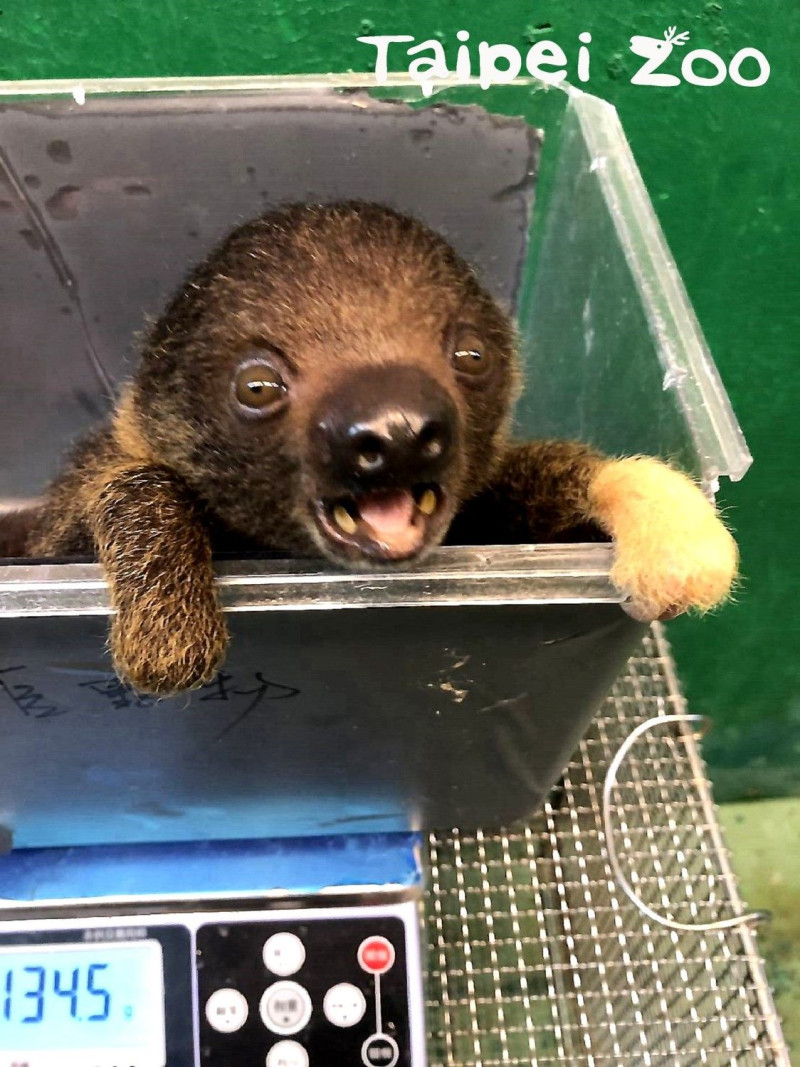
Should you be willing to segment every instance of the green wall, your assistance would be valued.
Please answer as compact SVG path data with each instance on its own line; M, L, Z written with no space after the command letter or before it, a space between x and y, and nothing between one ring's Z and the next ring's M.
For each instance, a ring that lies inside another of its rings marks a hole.
M800 379L796 369L800 323L798 256L798 183L792 172L800 156L797 85L800 8L796 0L463 0L83 0L6 0L0 15L0 77L19 79L246 74L370 69L374 50L356 42L358 35L411 33L418 41L438 35L452 53L457 29L468 29L473 38L523 46L542 37L557 40L573 57L579 31L592 31L593 74L587 89L612 101L619 111L663 226L756 460L744 483L724 489L722 499L741 542L745 578L737 603L713 618L680 620L668 628L693 708L714 717L717 726L706 743L720 798L800 791L800 636L795 605L800 583L795 531ZM765 87L747 90L728 82L719 87L648 88L629 84L640 62L627 51L632 33L661 36L669 24L691 33L691 47L709 47L729 59L742 46L758 47L772 63L772 77Z

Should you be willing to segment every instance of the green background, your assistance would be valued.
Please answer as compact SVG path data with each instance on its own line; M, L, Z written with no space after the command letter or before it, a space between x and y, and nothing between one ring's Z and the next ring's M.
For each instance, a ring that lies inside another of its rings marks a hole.
M670 245L755 458L755 465L742 484L724 487L721 498L740 540L745 578L737 602L712 618L678 620L668 630L693 709L712 716L717 725L705 745L720 799L800 792L800 644L795 603L800 585L795 533L800 377L796 371L800 325L798 250L800 212L794 168L800 156L797 87L800 8L796 0L493 0L69 0L11 0L0 13L0 77L14 79L260 74L371 69L375 49L356 42L359 34L411 34L419 41L438 35L453 56L457 29L469 29L472 38L523 46L548 37L568 51L572 79L579 32L592 31L592 77L586 88L616 104ZM743 46L758 47L770 60L773 75L763 88L681 86L661 89L629 84L640 63L627 49L634 32L659 37L672 25L691 34L690 48L708 47L728 59Z

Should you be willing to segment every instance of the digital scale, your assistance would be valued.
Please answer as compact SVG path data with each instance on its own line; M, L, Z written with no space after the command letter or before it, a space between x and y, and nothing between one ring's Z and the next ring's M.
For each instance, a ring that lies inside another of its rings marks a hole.
M327 1067L423 1067L426 1061L419 926L420 881L415 839L409 835L367 835L349 838L22 850L0 860L0 1067Z

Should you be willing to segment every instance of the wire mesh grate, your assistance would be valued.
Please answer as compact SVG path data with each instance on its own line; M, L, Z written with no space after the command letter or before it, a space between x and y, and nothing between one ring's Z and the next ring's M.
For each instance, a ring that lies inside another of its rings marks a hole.
M427 901L429 1058L431 1067L570 1064L580 1067L633 1064L658 1067L786 1065L790 1064L752 931L742 926L729 931L676 933L648 920L617 888L604 849L601 798L605 773L617 749L636 726L653 717L685 712L667 644L657 625L614 687L556 789L530 824L500 832L455 830L429 836ZM674 920L693 924L718 920L744 911L719 832L704 768L689 726L663 723L637 741L620 771L615 795L615 841L626 876L645 904Z

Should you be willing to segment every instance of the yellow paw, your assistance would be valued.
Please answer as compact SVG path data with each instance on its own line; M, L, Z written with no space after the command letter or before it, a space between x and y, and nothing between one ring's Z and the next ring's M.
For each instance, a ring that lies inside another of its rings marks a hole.
M613 538L617 549L611 576L616 587L630 597L629 612L644 622L695 608L705 612L723 601L729 594L738 569L738 550L733 538L701 491L687 476L654 459L640 457L609 462L601 467L590 488L592 515Z
M115 669L120 678L141 692L165 697L202 686L213 678L224 657L228 642L228 635L223 615L214 597L196 599L186 604L156 603L153 610L141 611L141 605L127 605L114 616L111 628L110 643Z

